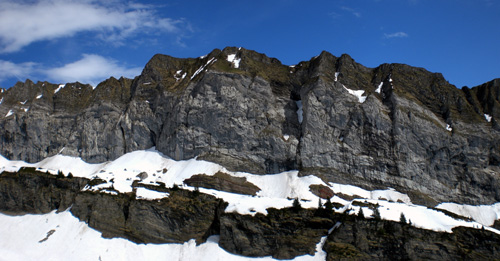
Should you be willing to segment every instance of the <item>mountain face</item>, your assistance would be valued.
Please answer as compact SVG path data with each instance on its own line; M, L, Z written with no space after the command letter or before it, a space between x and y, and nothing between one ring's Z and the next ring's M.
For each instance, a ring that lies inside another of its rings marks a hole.
M458 89L446 81L441 74L401 64L385 64L369 69L345 54L338 58L324 51L319 56L293 66L283 65L277 60L250 50L229 47L198 58L181 59L157 54L146 65L141 75L132 80L111 78L94 87L76 82L60 85L43 82L34 83L28 80L0 93L0 154L12 160L35 162L59 153L80 157L88 162L102 162L115 159L128 152L155 147L159 151L176 160L196 158L219 163L230 170L264 174L298 169L300 175L316 174L325 181L355 185L370 189L391 187L408 194L413 202L433 207L437 202L450 201L466 204L490 204L500 201L500 87L500 78L476 87Z

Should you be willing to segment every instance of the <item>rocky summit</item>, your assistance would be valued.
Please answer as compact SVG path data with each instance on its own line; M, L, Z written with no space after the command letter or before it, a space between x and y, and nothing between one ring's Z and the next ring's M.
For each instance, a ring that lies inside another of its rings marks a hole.
M20 82L0 94L0 154L12 160L35 162L59 153L79 157L90 163L113 160L128 152L153 147L175 160L197 158L218 163L231 170L265 174L299 169L301 175L315 174L325 181L358 185L367 189L391 187L408 194L414 202L431 205L445 200L468 204L489 204L500 201L500 102L500 78L476 87L459 89L446 81L441 74L401 64L384 64L374 68L368 68L356 62L347 54L337 57L327 52L293 66L285 66L278 60L250 50L229 47L198 58L179 58L158 54L149 61L141 74L134 79L110 78L94 87L77 82L58 85L45 82Z

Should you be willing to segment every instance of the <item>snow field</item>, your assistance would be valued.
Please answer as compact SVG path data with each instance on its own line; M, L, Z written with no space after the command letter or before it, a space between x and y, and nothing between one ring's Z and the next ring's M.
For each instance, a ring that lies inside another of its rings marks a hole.
M86 223L80 221L68 211L57 213L53 211L47 214L37 215L9 216L0 213L0 251L2 255L0 259L5 260L128 260L208 260L212 261L241 260L275 260L270 257L252 258L235 255L227 252L218 246L218 236L212 236L204 243L197 246L195 241L191 240L182 244L137 244L122 238L107 239L102 237L100 232L88 227ZM315 256L306 255L297 257L292 260L326 260L326 254L322 249L326 236L318 243Z
M97 164L89 164L78 158L58 154L40 162L31 164L20 161L11 161L0 156L0 171L17 171L22 167L34 167L41 171L56 175L59 169L67 176L70 171L74 177L96 178L103 179L106 183L91 187L86 187L85 190L99 191L103 193L125 193L133 191L132 183L137 180L141 183L158 186L163 183L167 187L171 187L175 184L184 189L194 190L194 187L187 186L183 182L194 175L201 174L211 176L218 172L222 172L232 176L244 178L261 189L256 196L245 195L204 188L199 188L200 192L216 196L228 202L227 212L254 215L258 213L267 214L267 208L284 208L292 206L293 200L298 197L303 208L316 208L320 199L310 191L310 184L322 185L330 188L333 192L355 197L352 202L335 196L330 200L345 206L335 211L342 212L352 209L352 214L358 213L360 207L353 205L353 201L366 201L372 204L379 204L379 210L383 219L399 221L401 213L417 227L431 230L451 232L452 227L461 226L480 228L484 226L491 226L495 220L500 219L500 203L487 206L470 206L451 203L442 203L437 207L464 216L470 216L475 222L456 220L442 212L413 204L408 196L393 189L369 191L355 186L332 183L325 184L320 178L312 175L299 178L298 171L289 171L277 174L259 175L242 172L232 172L217 164L195 159L175 161L152 148L128 153L113 161ZM155 200L168 197L168 193L159 192L144 188L136 188L136 195L138 199ZM371 216L372 210L363 206L363 211L366 217ZM106 190L110 188L115 190Z

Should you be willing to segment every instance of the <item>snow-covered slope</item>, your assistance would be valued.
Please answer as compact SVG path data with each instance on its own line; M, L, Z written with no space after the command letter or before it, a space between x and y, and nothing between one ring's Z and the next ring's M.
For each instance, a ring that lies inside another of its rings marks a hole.
M218 236L212 236L204 243L197 246L194 240L181 244L136 244L121 238L106 239L101 237L101 234L77 219L68 211L58 213L54 212L42 215L8 216L0 213L0 260L114 260L218 260L222 261L233 260L274 260L270 257L252 258L238 256L227 252L218 246ZM306 255L297 257L293 260L325 260L327 254L321 250L322 242L318 242L318 251L315 256Z
M239 194L203 188L199 188L200 192L213 195L222 199L229 203L225 211L253 215L257 213L267 214L267 208L283 208L292 206L294 197L300 199L304 208L316 208L321 199L310 191L310 185L320 185L330 188L336 195L331 200L344 206L333 210L340 213L357 214L361 208L366 217L371 217L374 208L378 208L382 219L400 221L401 212L415 227L437 231L452 232L452 228L461 226L486 229L500 234L498 230L489 227L500 217L500 203L489 206L470 206L447 203L441 204L437 207L474 219L470 221L456 219L439 210L413 204L408 196L392 189L370 191L351 185L327 183L314 175L299 177L298 171L290 171L276 174L262 175L240 172L232 172L217 164L195 159L176 161L169 158L152 148L152 149L128 153L114 161L97 164L89 164L78 158L61 155L57 155L33 164L20 161L11 161L0 156L0 171L16 171L23 167L34 167L41 171L56 174L60 170L67 176L70 172L74 176L92 179L96 178L103 179L105 183L84 189L109 193L124 193L133 191L132 182L137 181L144 184L171 187L175 184L185 189L192 190L196 188L183 184L184 180L199 174L211 176L219 172L244 179L261 189L255 196ZM235 260L235 257L219 248L215 237L200 246L191 241L184 244L146 245L138 245L123 239L103 239L98 232L93 230L72 216L70 212L66 211L58 214L30 215L13 217L0 215L0 231L2 235L12 235L12 237L0 237L0 252L6 253L8 259L19 259L20 255L29 259L36 259L41 255L52 253L59 255L81 257L82 259L104 257L121 256L136 259L163 259L167 252L170 260L196 259L209 256L217 260ZM144 188L136 188L137 199L152 200L168 197L169 193L163 193ZM47 240L39 243L52 229L56 230ZM354 200L348 200L338 197L339 193L350 196ZM324 252L319 251L314 258L324 259ZM298 258L312 258L310 255Z

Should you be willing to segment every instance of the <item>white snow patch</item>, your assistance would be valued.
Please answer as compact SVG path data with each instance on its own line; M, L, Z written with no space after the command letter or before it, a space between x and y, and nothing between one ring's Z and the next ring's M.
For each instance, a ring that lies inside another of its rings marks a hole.
M152 190L142 187L138 187L136 190L136 198L138 199L153 200L157 200L168 197L169 195L169 193L165 192L161 192Z
M341 193L350 196L354 196L360 198L378 200L382 200L398 202L402 202L406 204L412 204L410 198L405 194L401 193L397 191L392 188L389 188L385 190L380 190L368 191L364 189L355 186L342 184L333 183L329 183L331 189L336 193Z
M3 89L1 89L1 93L2 93L6 90Z
M176 80L177 81L184 79L187 75L187 72L185 72L185 73L181 75L182 71L183 70L178 70L174 76L174 77Z
M358 201L379 205L378 209L380 213L381 218L385 220L399 221L402 212L403 213L407 221L412 223L412 225L419 228L442 232L453 233L452 229L459 226L468 227L479 229L484 226L480 223L472 221L457 220L440 211L435 210L422 206L414 205L410 205L403 203L390 202L379 200L355 200ZM351 214L358 213L361 208L366 217L372 216L373 212L369 207L360 207L352 204L348 204L338 212L344 211L350 208L355 212ZM483 227L488 230L500 235L500 231L489 227Z
M297 113L299 123L302 123L303 119L303 109L302 102L303 101L300 100L296 101L296 103L298 108Z
M381 82L378 86L378 87L375 91L375 92L380 94L383 86L383 82Z
M446 126L446 130L451 132L452 131L452 127L448 124Z
M339 77L340 72L335 72L335 77L334 81L337 81L338 79L338 75Z
M20 102L20 104L25 105L28 100L23 101L25 102Z
M214 58L211 58L206 64L202 66L191 76L191 80L195 77L201 72L209 65L214 62L218 60Z
M286 134L287 135L283 135L284 140L287 141L288 141L290 136Z
M150 82L147 82L143 83L143 85L150 85L152 83Z
M219 247L219 236L210 236L205 243L197 245L194 239L182 244L175 243L169 244L137 244L122 238L103 238L101 233L91 228L85 223L79 220L68 211L57 213L53 211L47 214L37 215L9 216L0 213L0 235L0 253L2 253L2 260L40 260L41 256L45 260L133 260L202 260L215 261L232 260L236 261L249 260L261 260L265 261L276 260L271 257L252 258L232 254ZM293 260L326 260L326 253L317 246L315 256L307 255L297 257Z
M365 91L363 90L353 90L346 88L348 87L343 86L345 90L347 90L350 94L355 96L357 97L359 102L362 103L364 103L367 97L368 96L363 96L363 95Z
M43 94L41 94L37 96L36 99L39 99L43 97Z
M3 96L0 100L0 104L2 104L4 99Z
M471 218L485 226L492 226L496 220L500 220L500 202L492 205L481 205L477 206L469 205L463 205L455 203L442 203L435 207L441 209L443 209L462 216Z
M24 110L24 112L28 112L29 108L24 108L24 107L20 109Z
M61 90L61 89L65 87L65 84L60 84L56 90L54 91L54 95L55 94Z
M241 58L236 58L236 54L231 54L227 56L227 61L233 64L234 68L239 68L239 63L240 65Z
M13 110L11 110L13 109L9 110L7 114L6 113L5 117L8 117L14 114Z
M484 114L484 116L487 122L491 122L492 116L491 116L488 114Z

